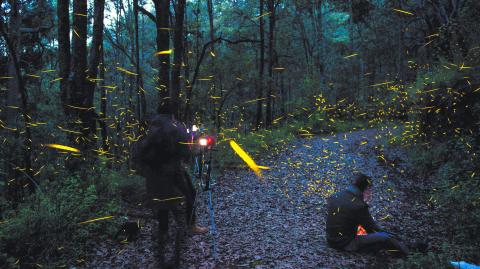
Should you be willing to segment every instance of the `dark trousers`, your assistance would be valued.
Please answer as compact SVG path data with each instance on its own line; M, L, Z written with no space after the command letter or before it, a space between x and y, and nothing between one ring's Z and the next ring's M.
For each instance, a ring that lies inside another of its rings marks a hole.
M365 235L359 235L354 238L344 249L348 251L369 252L377 252L380 250L385 250L395 252L399 252L400 254L407 255L409 251L407 247L402 243L391 235L385 232L378 232Z
M180 263L181 250L186 241L187 230L188 226L186 220L185 215L187 215L186 210L186 204L178 204L173 206L168 210L157 210L157 217L159 221L158 242L157 240L158 246L156 249L156 253L158 262L158 268L164 269L171 268L178 268ZM175 241L169 240L168 223L168 215L170 211L172 213L175 224ZM167 253L172 253L171 260L167 262L168 257Z
M196 218L194 205L196 197L196 192L194 188L191 180L185 170L183 179L179 183L177 187L181 190L185 198L186 209L184 218L185 216L187 226L190 226L194 224ZM157 210L157 218L159 222L159 230L164 232L168 231L169 211L172 211L173 214L178 213L173 210L167 209Z

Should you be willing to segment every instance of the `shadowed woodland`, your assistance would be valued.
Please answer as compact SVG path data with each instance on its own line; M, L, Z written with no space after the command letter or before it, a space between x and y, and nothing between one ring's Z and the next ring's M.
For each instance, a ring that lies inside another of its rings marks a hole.
M167 109L188 126L197 124L216 139L211 172L216 182L212 192L218 234L192 235L182 249L181 268L451 268L449 261L465 261L480 265L480 73L480 1L473 0L177 0L0 0L0 268L157 268L152 236L156 223L142 204L145 194L145 179L138 175L132 157L132 145L146 134L146 119ZM347 186L353 173L361 171L375 180L371 212L378 224L399 235L426 241L428 248L399 259L387 254L378 256L343 253L327 247L325 240L325 198ZM263 177L256 176L228 144L234 139L262 168ZM197 220L206 227L210 224L206 194L198 193ZM117 238L124 222L136 222L140 229L134 238ZM212 241L218 245L218 256L212 253Z

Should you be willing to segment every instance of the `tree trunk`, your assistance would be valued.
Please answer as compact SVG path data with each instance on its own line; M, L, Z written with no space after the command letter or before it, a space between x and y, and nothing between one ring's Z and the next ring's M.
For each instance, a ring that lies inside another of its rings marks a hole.
M170 37L169 28L170 0L154 0L155 9L156 13L156 25L157 33L156 42L158 51L164 51L169 50L169 45ZM165 110L165 106L169 106L170 80L170 54L162 54L158 55L159 63L159 96L157 111L159 113Z
M269 61L268 72L269 76L268 83L267 102L266 113L266 126L267 128L271 126L273 117L272 102L273 104L273 69L274 57L273 52L274 40L275 18L275 0L268 0L268 6L270 14L269 21Z
M263 18L264 6L264 0L260 0L259 13L260 18L259 19L259 23L260 45L260 51L259 74L259 81L257 91L257 96L256 121L256 128L260 128L262 119L263 93L263 79L264 75L265 53L265 45L264 22Z
M19 59L20 36L18 31L21 25L20 12L20 3L14 0L9 2L12 8L10 20L9 34L4 29L3 21L0 21L0 33L5 41L9 55L9 74L16 78L9 83L10 90L7 102L7 106L15 106L17 105L21 107L25 136L23 146L23 163L25 171L24 174L28 177L19 183L18 179L13 186L20 188L14 190L16 194L16 198L20 198L19 196L23 191L23 186L28 186L28 188L31 193L35 190L33 183L34 183L32 166L31 162L32 140L30 128L30 116L28 115L27 94L20 68ZM17 126L17 113L13 114L13 110L7 113L7 124L15 130L15 139L21 135L20 126ZM16 163L10 163L11 166L18 166ZM16 174L14 171L14 178L17 179ZM16 199L14 203L19 202ZM13 41L9 36L13 37ZM13 159L14 162L17 160Z
M177 0L177 3L175 7L175 22L174 45L174 64L172 72L172 88L170 94L170 100L173 114L178 118L180 111L180 103L179 99L180 89L180 74L182 63L182 58L184 51L184 36L183 32L184 23L184 19L186 0Z
M211 41L214 40L214 32L213 15L213 7L212 0L207 0L208 13L209 17L210 33L210 39ZM211 50L214 51L214 47L213 44Z
M68 82L70 71L70 36L69 38L70 30L69 7L69 0L58 0L57 3L58 29L58 60L60 80L60 90L61 100L65 114L68 112L66 105L68 102Z
M84 100L83 107L88 108L93 108L93 103L94 93L96 85L99 65L101 58L101 52L103 47L104 13L105 0L94 0L94 19L92 43L90 51L90 59L88 71L88 75L89 81L86 88L86 96ZM96 132L96 122L97 116L94 109L83 110L83 119L86 137L92 140L92 147L94 143L93 137Z
M200 22L199 18L200 12L200 4L201 0L197 0L196 7L193 13L194 13L195 17L195 26L196 30L195 37L195 45L194 49L197 59L199 59L198 55L199 55L200 51L199 47L200 41ZM193 87L194 81L192 80L186 88L186 97L185 104L184 117L183 117L186 122L191 123L192 119L191 104L191 100L193 92ZM198 67L198 60L196 64ZM185 78L189 78L189 75L188 77Z
M137 74L136 79L137 101L137 109L138 119L142 119L146 113L146 102L144 89L143 84L143 78L142 73L140 67L141 60L140 58L139 35L138 11L138 0L134 0L134 4L135 28L135 44L136 66L136 72Z

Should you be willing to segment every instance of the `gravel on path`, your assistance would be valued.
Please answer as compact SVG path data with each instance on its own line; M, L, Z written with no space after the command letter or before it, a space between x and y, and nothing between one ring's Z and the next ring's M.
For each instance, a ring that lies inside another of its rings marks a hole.
M271 168L263 171L264 176L261 180L250 171L228 171L218 178L214 191L215 220L217 229L218 259L214 259L211 254L212 235L194 235L189 237L182 256L181 268L386 268L395 261L390 257L340 252L327 247L325 238L326 198L350 184L352 173L358 170L374 178L374 194L370 206L371 213L381 226L397 234L418 237L428 232L427 208L424 200L408 194L410 188L425 188L408 177L405 153L398 147L381 148L379 142L390 130L369 129L330 136L297 140L256 162ZM147 219L137 241L121 245L114 242L102 242L87 268L156 268L152 235L155 225L153 219ZM199 224L208 225L208 215L205 192L198 195L197 215Z

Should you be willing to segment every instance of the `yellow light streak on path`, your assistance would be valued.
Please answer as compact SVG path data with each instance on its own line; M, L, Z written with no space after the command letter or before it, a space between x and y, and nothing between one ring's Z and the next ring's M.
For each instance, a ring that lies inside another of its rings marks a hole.
M232 148L248 166L253 170L255 174L261 178L262 176L260 169L269 169L268 167L262 166L258 166L254 161L234 140L230 140L230 145Z
M344 57L344 59L346 59L357 56L358 54L359 53L355 53Z
M115 217L113 216L104 216L106 217L102 217L98 218L85 221L78 223L79 224L85 224L97 221L109 219Z
M163 202L175 200L184 199L183 195L178 197L169 198L165 199L160 199L154 198L151 200L158 202Z
M413 17L414 14L410 12L403 10L393 8L392 10L396 11L397 12L409 15L412 15Z
M73 152L77 152L77 153L81 151L77 149L72 147L56 144L48 144L45 146L52 148L53 148L69 151Z

